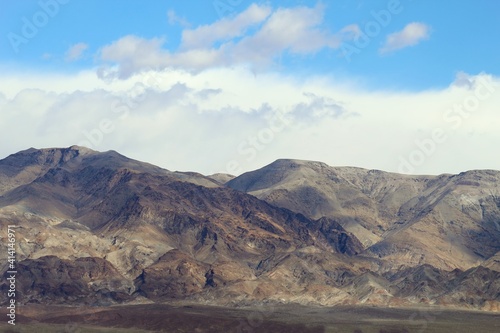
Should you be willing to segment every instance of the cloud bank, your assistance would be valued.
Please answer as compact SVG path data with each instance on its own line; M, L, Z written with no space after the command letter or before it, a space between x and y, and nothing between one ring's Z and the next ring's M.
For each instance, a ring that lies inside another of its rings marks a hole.
M208 174L216 172L240 173L260 167L279 158L297 158L323 161L331 165L351 165L397 172L428 173L460 172L466 169L485 168L500 169L498 158L493 152L498 149L500 118L500 79L486 74L474 75L459 73L455 82L445 89L411 93L366 91L350 84L319 77L303 82L282 74L268 73L256 76L246 67L210 69L199 73L171 69L136 74L126 79L105 83L89 71L66 77L1 77L0 89L7 93L0 97L0 131L2 141L11 143L0 147L0 157L33 146L46 147L82 144L101 151L113 149L137 159L150 162L172 170L195 170ZM429 143L436 128L442 130L447 139L442 142ZM33 83L31 88L16 88L15 80ZM402 159L412 161L412 170L401 170Z

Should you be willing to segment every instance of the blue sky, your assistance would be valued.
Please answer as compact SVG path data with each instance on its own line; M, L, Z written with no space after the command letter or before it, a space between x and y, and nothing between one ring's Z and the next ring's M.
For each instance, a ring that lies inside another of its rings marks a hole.
M447 1L422 1L401 0L395 2L400 10L397 14L392 13L387 25L381 28L379 33L369 39L369 44L353 54L350 61L346 61L341 50L321 49L306 55L297 55L284 51L278 64L273 67L285 71L297 71L304 75L323 73L358 78L371 86L398 87L412 90L447 86L459 70L469 73L487 72L498 76L500 69L500 43L495 42L495 34L500 32L500 22L498 18L500 3L492 0L472 1L462 1L459 6ZM177 50L181 42L182 24L169 24L167 12L171 11L192 28L212 23L225 16L233 16L247 8L253 2L244 0L210 1L132 1L64 0L61 5L57 2L56 15L40 28L36 36L24 44L19 44L17 53L8 38L2 38L0 46L0 60L10 66L40 70L76 70L97 65L95 55L103 46L111 43L126 35L135 35L147 39L157 37L166 39L163 47L173 52ZM362 31L370 21L376 21L373 14L386 10L390 1L339 0L335 1L272 1L272 7L315 6L322 3L324 19L319 26L323 30L335 32L351 24L358 24ZM44 8L53 8L51 0L25 1L2 1L1 28L0 35L5 36L12 32L22 37L23 17L34 24L33 17ZM402 30L409 22L421 22L429 27L429 37L413 46L383 56L378 52L388 34ZM64 61L65 53L71 46L84 42L88 47L79 61L69 63Z
M281 157L289 157L321 160L333 165L350 165L412 173L456 172L469 168L500 168L500 163L486 153L481 153L474 147L498 144L493 124L498 124L496 84L500 75L500 46L498 42L500 2L492 0L468 1L395 0L281 1L256 2L244 0L189 1L85 0L66 0L12 1L0 0L0 117L2 127L19 126L19 119L34 118L12 135L25 135L0 149L0 157L29 146L59 146L81 142L99 150L116 149L134 157L174 169L194 169L207 173L219 171L237 173L257 167ZM102 120L110 120L108 102L114 98L126 101L127 117L114 112L113 129L105 133L98 127ZM283 114L294 125L278 132L269 126L269 120ZM432 134L437 128L445 131L446 140L439 142ZM170 158L157 156L155 146L169 151ZM58 122L73 122L66 131L52 125ZM456 103L466 105L467 112L451 111ZM205 157L204 162L188 157L190 153ZM475 158L457 156L463 152L480 155ZM95 128L103 134L88 138ZM37 114L31 108L36 105L42 108ZM476 103L469 98L470 93L480 100ZM184 132L197 131L188 138ZM86 105L84 112L75 105Z

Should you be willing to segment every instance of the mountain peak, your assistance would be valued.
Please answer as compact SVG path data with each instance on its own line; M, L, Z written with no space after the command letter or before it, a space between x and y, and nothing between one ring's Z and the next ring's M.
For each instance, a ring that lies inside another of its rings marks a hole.
M39 148L31 147L27 149L19 151L19 152L15 154L27 154L36 152L41 151L49 152L52 151L78 151L88 153L97 153L99 152L83 146L73 145L69 147L59 147Z
M293 167L298 167L302 166L315 167L329 168L330 166L327 164L323 162L297 159L277 159L277 160L267 166Z
M91 154L96 152L86 148L75 146L67 148L47 148L37 149L32 147L30 148L11 155L0 161L0 165L14 169L20 169L25 167L38 165L39 166L49 166L49 167L66 162L78 156Z
M79 151L80 153L80 155L85 155L89 154L98 153L98 152L89 148L83 146L73 145L66 149L69 149L67 150Z

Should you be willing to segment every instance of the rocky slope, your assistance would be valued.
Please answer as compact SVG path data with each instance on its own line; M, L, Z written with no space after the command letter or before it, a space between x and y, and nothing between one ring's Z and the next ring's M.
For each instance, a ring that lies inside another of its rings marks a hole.
M293 160L279 160L261 169L246 173L228 182L229 187L246 192L277 206L287 208L314 219L323 216L332 218L357 237L365 247L365 255L381 258L390 263L389 267L429 264L441 269L452 270L456 268L467 270L493 257L500 250L500 172L491 170L468 171L457 175L423 176L411 176L347 167L331 167L323 163Z
M148 164L129 159L113 151L101 153L77 146L59 149L31 149L14 154L0 161L0 226L3 237L9 225L16 225L18 271L22 272L18 285L19 301L24 303L83 304L97 305L125 302L156 302L175 299L222 304L249 304L263 302L290 302L322 304L348 304L409 305L418 302L498 310L500 292L498 267L500 202L497 195L500 174L493 171L474 171L454 176L412 177L354 168L333 168L318 162L280 160L262 169L236 177L225 175L204 176L196 173L173 172ZM6 263L6 245L3 241L0 256L2 263ZM3 296L7 286L4 282L0 286Z
M26 301L49 301L60 302L62 298L71 301L95 302L94 298L84 296L100 292L110 297L110 301L124 298L124 286L135 286L127 291L130 297L146 297L151 299L186 297L210 288L237 289L234 285L243 281L257 281L257 276L268 272L258 265L267 258L295 253L305 247L312 247L321 252L337 253L343 256L354 255L362 250L361 243L334 221L323 220L318 222L287 210L275 207L254 197L222 186L199 174L172 172L125 158L115 152L99 153L77 147L64 149L28 150L11 156L0 162L3 191L0 201L3 231L9 223L17 226L18 258L28 280L33 280L35 284L20 284L20 290ZM49 271L42 277L39 272L50 263L60 266L62 271L76 269L68 264L83 257L106 261L103 268L110 276L104 280L122 281L104 285L72 275L58 275ZM43 285L43 278L48 278L55 283ZM212 272L211 283L207 283L207 272ZM64 290L75 290L78 297ZM44 295L43 300L38 300L39 293ZM278 279L270 278L271 283Z

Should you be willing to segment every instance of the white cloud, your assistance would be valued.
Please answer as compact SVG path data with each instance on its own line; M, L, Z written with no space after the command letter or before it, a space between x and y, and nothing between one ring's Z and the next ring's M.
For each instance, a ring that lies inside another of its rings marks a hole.
M184 18L177 15L174 10L168 10L167 13L167 18L168 22L170 25L174 25L178 24L182 26L183 27L189 27L190 25L190 23Z
M70 62L73 61L79 60L82 56L84 52L88 49L88 45L85 43L77 43L69 48L65 55L65 60Z
M430 27L423 23L413 22L408 24L400 31L391 34L387 36L385 43L378 51L382 54L389 53L397 50L416 45L422 41L428 39L430 35Z
M208 48L212 47L215 42L226 41L236 37L242 36L247 30L249 28L264 21L271 13L272 9L268 6L260 6L253 3L249 8L244 11L233 18L224 18L212 24L201 26L195 29L182 31L182 42L181 49L187 50L191 49Z
M462 71L459 71L456 75L455 80L453 84L458 87L464 87L469 89L474 87L475 81L475 77Z
M155 38L148 40L133 35L129 35L119 39L115 42L102 48L100 52L100 56L103 61L115 63L119 64L119 68L103 68L98 74L102 77L116 76L122 78L126 78L143 69L163 67L168 60L169 56L168 52L162 50L161 47L165 40L159 38Z
M500 162L495 154L500 137L498 130L500 126L500 79L484 74L474 75L462 74L446 89L411 93L366 91L351 85L325 78L310 79L303 81L282 74L264 73L255 77L249 69L241 67L215 68L197 74L181 70L148 71L106 84L90 71L68 76L0 76L0 90L5 96L0 98L0 141L10 143L0 146L0 157L32 146L39 147L66 146L83 143L102 151L113 149L133 158L153 163L172 170L195 170L206 174L226 170L228 161L236 161L240 172L257 168L283 157L318 160L334 165L350 165L398 172L401 156L407 158L418 147L416 142L425 142L436 128L442 128L448 137L447 141L437 146L421 165L415 167L415 173L459 172L468 169L487 168L500 169ZM476 91L485 97L474 107ZM108 120L112 129L105 133L101 130ZM468 103L466 108L454 110L455 106ZM274 118L283 112L285 122ZM18 82L29 82L29 90L24 86Z
M343 40L350 40L356 37L356 26L350 25L336 33L332 33L322 28L324 8L320 4L313 8L306 7L280 8L273 10L267 6L253 5L233 18L224 18L212 24L184 31L180 48L176 51L170 52L162 48L163 40L158 38L146 39L131 35L122 38L102 48L100 54L101 60L108 63L110 67L100 72L101 77L118 77L123 79L143 70L151 68L162 69L168 68L181 69L197 72L213 67L228 67L243 64L258 68L272 64L275 58L286 52L303 55L315 53L325 48L337 49Z
M341 40L338 36L322 30L320 26L323 20L323 9L320 5L314 8L302 7L298 7L291 9L281 9L276 10L255 34L244 38L233 46L228 52L232 54L235 62L241 59L259 64L266 64L276 56L284 51L288 51L296 54L312 54L324 48L335 48L339 47Z

